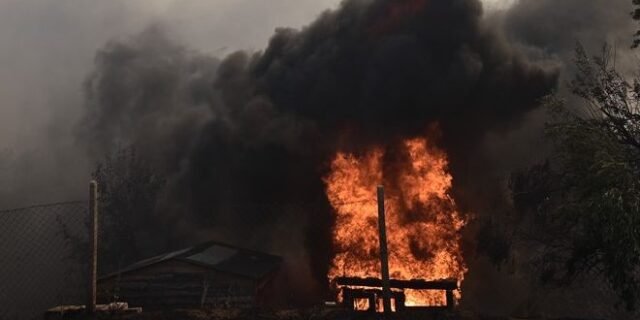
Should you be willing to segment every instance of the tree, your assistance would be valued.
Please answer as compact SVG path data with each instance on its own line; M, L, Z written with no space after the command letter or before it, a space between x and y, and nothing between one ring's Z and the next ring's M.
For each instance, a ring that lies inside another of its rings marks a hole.
M527 241L533 241L540 245L541 279L567 285L583 274L602 276L608 280L629 309L633 309L638 301L640 288L640 79L628 81L616 71L612 64L611 49L605 46L601 56L590 59L582 47L578 46L576 52L577 75L571 85L574 94L582 98L584 105L577 110L569 110L560 99L551 96L546 102L551 111L551 121L547 127L547 134L553 145L553 150L548 160L525 171L514 174L511 181L512 194L515 207L520 212L531 216Z
M151 163L138 156L134 147L120 149L112 155L106 155L102 162L97 164L92 176L99 184L100 241L101 257L105 268L110 269L116 268L121 264L143 257L153 244L153 236L160 229L155 215L157 202L165 184L165 177Z

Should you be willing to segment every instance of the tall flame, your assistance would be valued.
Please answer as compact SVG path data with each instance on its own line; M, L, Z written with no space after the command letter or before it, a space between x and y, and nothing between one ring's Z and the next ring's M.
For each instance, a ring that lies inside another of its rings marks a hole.
M405 141L399 150L405 157L385 157L385 150L374 148L362 156L338 152L331 165L331 172L325 179L327 196L337 215L333 236L336 253L329 274L330 281L339 276L360 277L380 277L379 246L377 228L376 186L381 183L385 184L390 277L394 279L408 280L415 279L436 280L453 278L462 281L466 269L459 245L461 228L466 224L458 212L454 201L449 195L453 178L447 171L448 161L445 153L424 139L418 138ZM444 305L446 301L443 293L406 290L406 305ZM459 299L461 292L455 292Z

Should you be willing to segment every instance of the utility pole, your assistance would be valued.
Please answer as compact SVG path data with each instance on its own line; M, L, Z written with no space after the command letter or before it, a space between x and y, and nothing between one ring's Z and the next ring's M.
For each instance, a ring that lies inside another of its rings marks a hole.
M98 202L97 198L98 190L97 182L94 180L89 183L89 202L90 224L90 255L89 274L88 299L86 309L89 314L94 314L96 310L97 290L97 247L98 241L97 237L98 231Z
M389 318L391 310L391 296L389 279L388 253L387 244L384 201L384 187L380 184L377 188L378 212L379 241L380 243L380 253L381 269L382 281L383 303L385 318Z

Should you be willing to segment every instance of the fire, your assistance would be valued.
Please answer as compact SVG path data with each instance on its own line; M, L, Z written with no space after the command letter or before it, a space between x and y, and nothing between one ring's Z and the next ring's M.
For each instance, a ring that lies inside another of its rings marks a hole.
M446 154L423 138L405 140L393 155L380 148L375 148L360 156L338 152L331 165L331 171L325 179L327 196L337 215L333 236L334 246L337 250L329 275L330 281L339 276L380 278L380 267L377 222L376 186L382 183L385 187L386 197L385 201L390 275L392 279L409 280L414 279L437 280L454 278L462 282L466 269L459 246L461 229L466 223L458 212L454 201L449 195L452 184L452 176L447 172L448 162ZM406 290L406 306L437 306L446 304L443 292ZM460 298L460 291L455 295Z

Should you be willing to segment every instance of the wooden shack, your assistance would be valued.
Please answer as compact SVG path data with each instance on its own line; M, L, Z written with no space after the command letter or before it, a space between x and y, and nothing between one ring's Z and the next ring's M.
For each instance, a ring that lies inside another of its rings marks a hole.
M280 268L282 259L277 256L212 241L200 245L168 253L138 262L122 269L118 272L107 275L98 280L99 301L103 303L114 301L127 301L131 306L142 307L146 310L154 310L191 308L247 308L269 305L273 280Z

